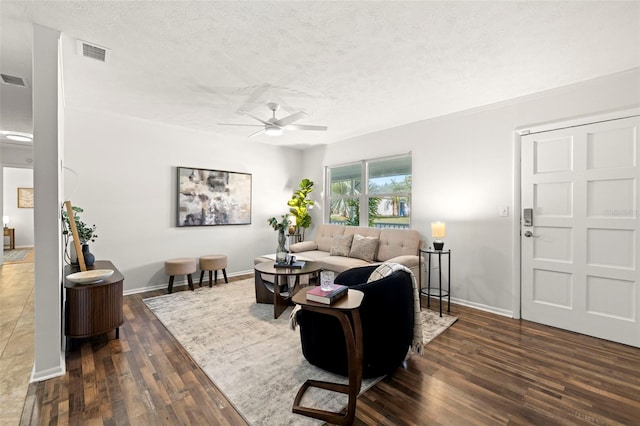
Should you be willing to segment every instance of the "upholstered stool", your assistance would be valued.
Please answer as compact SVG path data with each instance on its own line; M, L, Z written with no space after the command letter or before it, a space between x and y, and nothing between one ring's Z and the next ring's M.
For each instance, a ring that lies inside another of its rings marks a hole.
M224 277L225 283L228 283L226 272L227 262L227 256L225 255L215 254L217 255L209 255L203 256L199 258L199 266L201 270L199 284L201 287L204 274L205 270L209 272L209 287L212 287L212 272L215 272L215 282L217 285L217 274L218 270L222 270Z
M193 280L191 274L196 271L196 263L195 259L189 258L178 258L165 261L164 266L166 274L170 276L168 288L168 293L172 293L173 285L175 276L186 275L187 277L189 288L192 290L194 290Z

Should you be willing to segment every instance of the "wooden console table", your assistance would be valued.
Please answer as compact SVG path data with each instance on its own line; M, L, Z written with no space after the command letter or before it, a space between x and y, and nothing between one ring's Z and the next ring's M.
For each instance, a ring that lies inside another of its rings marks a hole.
M306 293L313 287L304 287L292 297L293 302L301 306L302 310L307 310L336 317L341 324L346 342L349 380L347 384L334 383L316 380L307 380L300 388L295 398L292 410L295 413L322 420L332 424L349 425L354 422L357 397L361 387L363 350L362 329L359 308L364 297L364 293L358 290L349 289L347 296L340 299L331 305L327 305L306 300ZM303 395L311 387L319 388L349 395L346 413L339 413L308 407L304 407L300 405Z
M15 229L13 228L4 227L3 238L5 237L9 237L9 246L8 246L10 250L14 250L15 248ZM3 246L4 248L4 243Z
M123 312L123 282L124 278L111 262L102 260L95 262L93 266L87 267L88 270L97 269L114 269L113 275L97 283L85 284L77 284L64 279L64 285L66 293L65 326L65 334L68 339L88 337L108 332L115 329L115 338L119 339L119 328L124 321ZM64 276L80 271L79 265L69 265L64 268Z

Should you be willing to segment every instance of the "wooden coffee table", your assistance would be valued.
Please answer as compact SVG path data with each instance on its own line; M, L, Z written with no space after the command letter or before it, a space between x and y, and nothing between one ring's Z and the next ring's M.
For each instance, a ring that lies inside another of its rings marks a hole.
M256 264L254 267L255 271L255 279L256 303L272 303L274 306L274 319L278 318L281 314L291 303L291 297L297 292L300 287L300 276L315 274L320 271L321 268L311 261L306 261L302 268L289 268L275 267L275 261L269 261ZM262 274L266 274L274 276L274 282L271 283L262 279ZM289 289L289 277L295 276L295 281L293 287ZM286 283L288 291L281 292L281 289Z

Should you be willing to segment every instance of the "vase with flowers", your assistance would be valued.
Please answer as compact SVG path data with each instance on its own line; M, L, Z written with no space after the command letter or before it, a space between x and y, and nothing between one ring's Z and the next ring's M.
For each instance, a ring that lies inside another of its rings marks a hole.
M95 261L95 256L89 251L89 242L94 242L98 236L96 232L96 224L90 226L80 219L80 213L85 212L82 208L75 206L72 207L74 221L75 221L79 242L82 247L82 252L86 266L92 266ZM66 210L63 210L62 215L64 225L63 234L65 237L65 248L67 245L69 236L71 235L71 228L69 215Z
M274 216L266 221L270 224L274 230L278 231L278 245L276 251L276 263L286 263L287 259L288 252L286 248L286 239L285 230L287 230L290 224L289 217L288 215L282 215L281 221L278 221Z

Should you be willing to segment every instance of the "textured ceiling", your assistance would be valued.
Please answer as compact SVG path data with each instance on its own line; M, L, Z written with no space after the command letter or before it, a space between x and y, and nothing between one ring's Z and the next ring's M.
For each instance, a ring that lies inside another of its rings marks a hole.
M279 138L262 135L252 138L257 142L303 147L315 144L329 143L380 130L557 87L640 66L640 2L421 2L193 1L16 2L0 1L2 31L0 72L30 78L30 22L62 30L66 106L115 113L216 133L228 137L247 137L254 128L219 126L219 122L256 124L251 118L238 114L241 109L268 119L267 101L283 105L278 117L304 109L310 115L297 123L329 126L328 132L292 131ZM1 87L2 130L30 131L30 107L23 98L29 90ZM106 64L76 55L76 38L109 48Z

